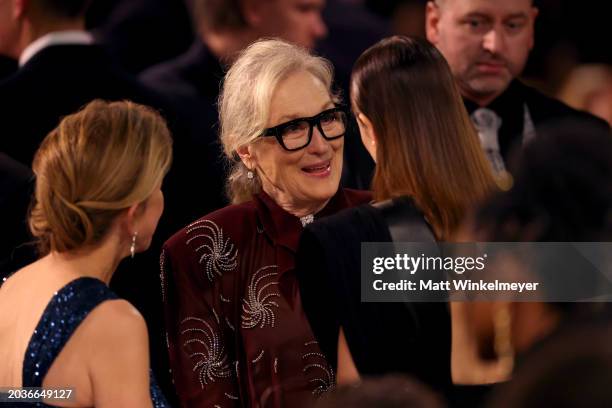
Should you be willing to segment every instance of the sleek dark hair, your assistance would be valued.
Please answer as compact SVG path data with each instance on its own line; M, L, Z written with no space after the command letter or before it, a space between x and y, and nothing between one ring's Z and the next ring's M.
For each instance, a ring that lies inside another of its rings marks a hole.
M473 126L469 118L449 67L444 58L436 48L425 40L400 36L394 36L383 40L366 50L358 59L353 69L351 81L351 98L354 111L369 117L377 136L377 163L372 185L375 199L382 200L403 195L410 195L432 225L439 238L447 238L463 219L465 213L488 195L495 185L489 164L485 158Z

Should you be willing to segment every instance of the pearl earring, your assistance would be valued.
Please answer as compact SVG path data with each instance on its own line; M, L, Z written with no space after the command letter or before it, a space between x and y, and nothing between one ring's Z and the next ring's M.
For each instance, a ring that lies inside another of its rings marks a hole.
M253 172L249 170L247 173L247 177L250 181L251 180L254 178L254 174Z
M131 258L134 258L135 254L136 242L137 234L139 233L135 232L132 237L132 241L131 243L130 250Z

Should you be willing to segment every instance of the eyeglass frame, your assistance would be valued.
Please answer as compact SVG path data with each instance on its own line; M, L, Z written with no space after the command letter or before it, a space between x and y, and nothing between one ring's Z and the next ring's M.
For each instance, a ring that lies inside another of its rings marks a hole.
M312 142L314 126L316 126L323 138L328 141L335 140L345 136L349 121L349 115L347 110L342 106L336 106L333 108L327 109L311 117L307 117L297 118L263 130L259 137L275 137L278 142L283 149L291 152L300 150L305 148ZM286 147L282 138L282 130L296 123L306 121L309 125L308 140L305 145L298 148L290 149ZM321 117L332 112L340 112L345 114L345 130L341 135L330 137L326 136L321 126Z

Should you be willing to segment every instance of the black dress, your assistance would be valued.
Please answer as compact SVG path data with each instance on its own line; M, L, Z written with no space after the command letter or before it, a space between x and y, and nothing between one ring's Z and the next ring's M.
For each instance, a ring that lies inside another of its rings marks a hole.
M363 375L380 375L390 373L403 373L411 375L440 392L447 393L451 387L450 359L451 355L451 327L448 306L444 303L362 303L360 299L360 254L362 242L392 242L387 220L381 209L370 204L345 210L309 225L302 235L297 256L299 284L304 309L322 350L332 364L336 365L338 334L341 325L357 369ZM412 219L417 213L422 225L426 225L425 221L409 198L393 200L393 206L411 214ZM414 226L412 222L407 224L407 228Z
M360 259L362 242L421 242L433 240L433 234L425 232L430 229L423 216L410 198L402 197L380 205L364 205L348 209L308 225L302 234L296 258L296 266L303 308L320 347L330 363L336 368L339 328L342 328L355 365L361 375L370 376L398 373L410 375L445 396L449 406L456 408L483 406L491 389L491 385L456 385L451 382L451 320L447 303L361 303Z

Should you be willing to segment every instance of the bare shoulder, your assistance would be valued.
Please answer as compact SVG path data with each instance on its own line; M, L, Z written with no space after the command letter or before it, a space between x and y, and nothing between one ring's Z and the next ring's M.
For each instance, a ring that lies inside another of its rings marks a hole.
M87 331L91 333L95 341L108 345L114 342L118 342L124 345L135 342L147 342L147 327L144 319L135 307L125 300L119 299L104 302L92 311L84 323L87 327Z
M147 327L142 315L128 302L124 300L105 301L90 314L89 328L87 336L91 340L87 346L89 350L88 357L88 370L91 380L95 406L106 407L139 407L150 406L149 383L149 375L150 369Z

